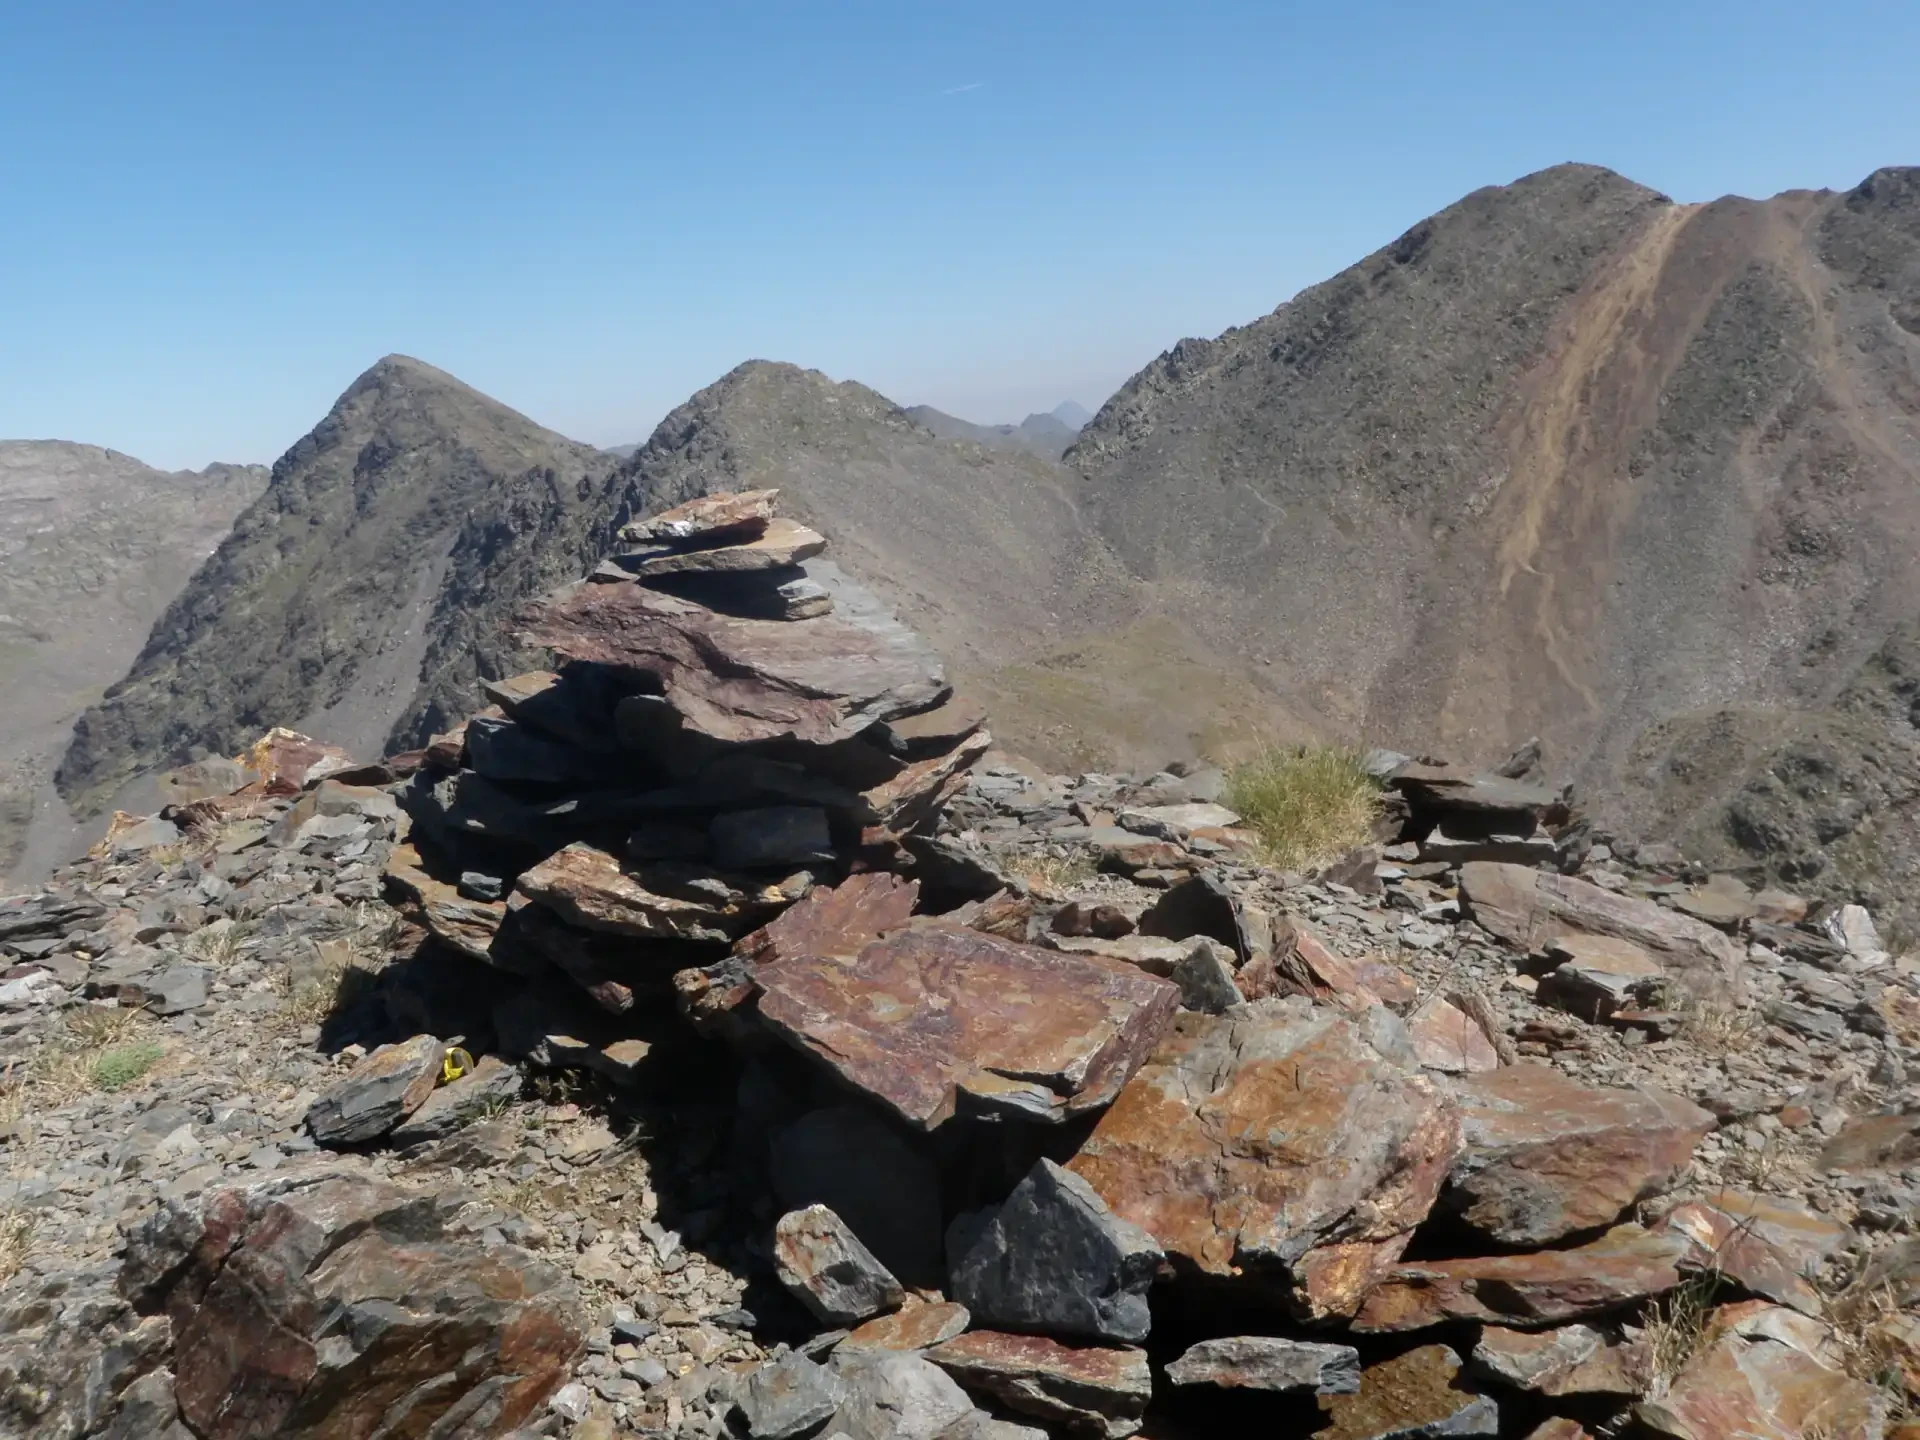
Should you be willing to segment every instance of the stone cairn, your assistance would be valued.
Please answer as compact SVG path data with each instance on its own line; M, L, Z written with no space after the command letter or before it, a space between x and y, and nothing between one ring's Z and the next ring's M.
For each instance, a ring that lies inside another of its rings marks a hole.
M537 1062L587 1067L620 1082L645 1053L673 976L690 995L708 988L707 968L739 942L809 896L824 896L856 876L852 894L893 894L902 917L912 908L914 888L891 874L913 864L906 844L931 826L991 742L981 710L955 697L933 652L866 591L819 557L827 542L810 528L774 514L774 490L705 496L623 529L621 552L523 617L526 638L553 651L561 668L484 683L492 704L428 745L402 801L415 829L388 866L389 880L431 933L461 954L529 981L504 993L493 1015L501 1047Z

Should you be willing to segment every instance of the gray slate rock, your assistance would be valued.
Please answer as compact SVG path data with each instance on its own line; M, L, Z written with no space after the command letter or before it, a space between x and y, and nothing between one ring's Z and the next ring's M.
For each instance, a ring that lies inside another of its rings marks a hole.
M1220 1014L1246 1002L1235 983L1232 963L1233 951L1206 935L1193 939L1186 954L1175 964L1169 977L1180 990L1182 1007L1199 1013Z
M1207 1340L1194 1345L1167 1367L1167 1377L1176 1385L1196 1385L1276 1391L1312 1390L1319 1394L1353 1394L1360 1389L1361 1376L1358 1351L1351 1346L1299 1341L1267 1336L1243 1336Z
M775 1226L774 1257L779 1280L819 1319L833 1325L853 1324L902 1305L906 1292L896 1277L869 1251L833 1211L819 1204L784 1215Z
M867 1108L844 1105L811 1111L777 1133L770 1148L769 1174L776 1194L784 1210L822 1204L832 1209L887 1268L909 1285L937 1288L946 1277L940 1242L942 1211L939 1175L932 1162L906 1142L887 1122Z
M433 1091L422 1105L390 1133L393 1145L401 1147L440 1141L518 1098L523 1080L517 1066L494 1055L481 1058L470 1073Z
M1164 1254L1148 1232L1114 1215L1084 1178L1042 1158L965 1247L953 1266L952 1292L981 1326L1120 1341L1142 1341L1152 1324L1147 1295Z
M847 1396L826 1427L826 1434L842 1433L850 1440L940 1440L974 1413L975 1407L960 1386L944 1372L915 1353L877 1355L862 1353L834 1366L847 1388Z
M361 1144L385 1134L422 1107L432 1093L444 1056L444 1044L433 1036L419 1035L398 1044L380 1047L365 1058L314 1102L305 1120L316 1143L332 1147Z
M846 1396L846 1385L838 1375L801 1354L793 1353L752 1373L737 1403L754 1440L785 1440L808 1433L833 1416Z

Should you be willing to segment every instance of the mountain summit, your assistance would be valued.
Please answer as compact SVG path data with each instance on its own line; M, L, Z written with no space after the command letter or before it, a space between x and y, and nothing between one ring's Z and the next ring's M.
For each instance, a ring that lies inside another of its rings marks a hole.
M450 634L495 646L513 604L547 580L578 570L578 544L566 555L552 553L489 576L483 594L473 591L475 549L525 559L525 546L490 542L492 526L536 511L550 551L568 551L569 520L591 495L589 478L606 457L551 432L418 359L386 356L353 382L327 415L274 465L264 492L160 619L125 679L82 715L56 777L60 790L77 809L96 809L139 771L175 762L199 748L231 753L265 725L311 723L345 744L377 750L395 726L432 710L437 695L472 673L475 660L445 658Z

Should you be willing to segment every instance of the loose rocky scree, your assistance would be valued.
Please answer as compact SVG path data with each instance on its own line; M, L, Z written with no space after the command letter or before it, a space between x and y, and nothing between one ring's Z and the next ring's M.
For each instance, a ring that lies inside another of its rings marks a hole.
M825 539L779 518L763 492L706 498L636 525L601 571L524 618L557 668L488 682L494 705L420 752L368 764L289 731L172 774L160 816L121 818L99 850L36 893L1 900L0 1430L58 1437L964 1437L1597 1435L1874 1437L1894 1431L1919 1385L1920 961L1888 953L1857 906L1825 912L1596 837L1525 751L1491 776L1382 753L1376 842L1308 875L1266 867L1213 770L1050 777L999 751L920 642L819 558Z

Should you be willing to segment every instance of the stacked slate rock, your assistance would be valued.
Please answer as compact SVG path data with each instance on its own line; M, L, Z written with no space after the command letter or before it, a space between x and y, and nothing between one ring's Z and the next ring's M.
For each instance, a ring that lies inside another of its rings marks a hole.
M492 704L428 746L403 801L414 827L388 867L389 887L431 933L466 956L535 983L507 990L494 1015L501 1047L542 1063L589 1066L622 1081L645 1050L643 1018L659 1011L674 972L707 964L810 892L858 873L911 867L907 841L929 829L990 743L981 711L954 696L935 654L867 591L823 559L824 537L774 512L775 490L705 496L622 529L620 552L521 618L525 638L554 652L557 668L484 683Z

